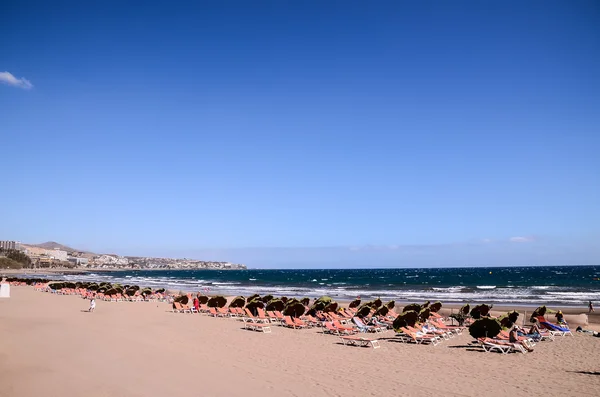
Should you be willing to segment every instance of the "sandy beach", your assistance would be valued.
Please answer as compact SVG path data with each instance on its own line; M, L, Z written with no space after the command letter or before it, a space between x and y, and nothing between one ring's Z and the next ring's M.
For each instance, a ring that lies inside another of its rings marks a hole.
M580 334L538 344L533 353L504 355L484 352L472 344L467 333L434 347L430 346L398 343L392 330L380 335L381 349L342 346L336 337L318 333L318 329L296 330L274 326L271 335L243 330L242 323L234 319L171 313L167 303L98 302L96 312L87 313L88 302L76 296L63 296L35 291L30 287L12 287L12 298L0 300L0 397L38 396L135 396L164 395L173 397L194 395L217 396L361 396L401 395L423 396L441 393L452 396L501 395L543 395L547 396L582 395L595 396L600 388L600 368L597 359L600 348L600 339Z

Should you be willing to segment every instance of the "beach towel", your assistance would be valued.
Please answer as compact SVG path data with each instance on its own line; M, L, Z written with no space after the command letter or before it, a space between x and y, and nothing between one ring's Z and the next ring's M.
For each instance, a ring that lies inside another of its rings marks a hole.
M554 324L547 322L541 322L541 324L548 328L553 330L556 331L564 332L568 332L571 330L568 328L564 328Z

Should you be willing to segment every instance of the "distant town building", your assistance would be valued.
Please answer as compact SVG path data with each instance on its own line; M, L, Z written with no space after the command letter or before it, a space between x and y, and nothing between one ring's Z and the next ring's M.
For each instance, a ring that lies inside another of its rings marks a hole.
M77 266L87 266L89 265L89 261L88 258L78 257L67 257L68 261L76 265Z
M46 255L47 255L51 258L60 261L66 261L68 260L68 256L67 251L59 250L60 249L56 249L52 250L46 250Z
M21 246L20 242L16 241L0 241L0 249L9 250L21 250Z

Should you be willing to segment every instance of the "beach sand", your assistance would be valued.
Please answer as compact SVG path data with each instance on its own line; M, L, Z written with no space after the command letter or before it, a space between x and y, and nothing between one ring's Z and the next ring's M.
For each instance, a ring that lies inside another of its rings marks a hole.
M504 355L484 352L468 343L472 340L467 333L434 347L395 342L393 331L380 335L381 349L342 346L336 337L318 334L317 329L295 330L274 326L271 335L243 330L241 321L197 315L171 313L167 303L97 302L96 313L86 313L89 302L78 297L36 292L30 287L11 287L12 298L0 300L0 397L38 396L111 396L305 396L430 396L531 395L560 396L570 395L597 396L600 389L600 338L580 334L538 344L533 353Z

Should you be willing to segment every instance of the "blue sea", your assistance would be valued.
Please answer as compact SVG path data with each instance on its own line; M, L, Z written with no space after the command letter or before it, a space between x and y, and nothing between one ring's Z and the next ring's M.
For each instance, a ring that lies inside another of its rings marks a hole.
M200 291L210 294L243 295L248 296L255 293L281 296L314 297L327 295L340 300L353 299L358 296L364 299L379 297L385 300L411 301L438 300L447 303L507 303L525 305L554 304L578 306L587 304L589 300L600 301L600 266L571 266L559 267L544 267L443 268L355 269L242 270L148 270L105 272L75 275L62 275L62 279L85 281L106 281L182 291Z

